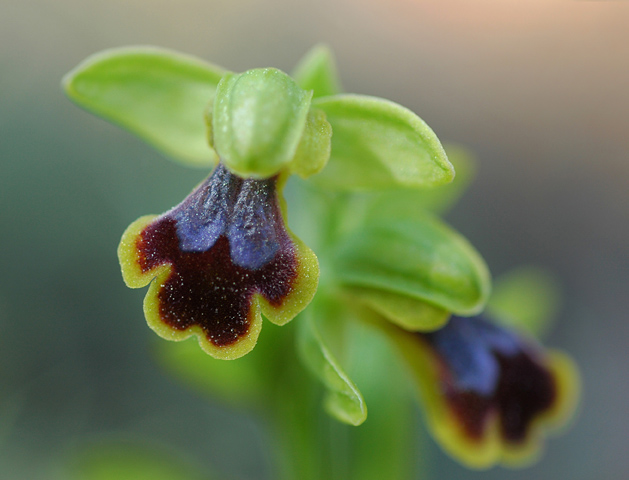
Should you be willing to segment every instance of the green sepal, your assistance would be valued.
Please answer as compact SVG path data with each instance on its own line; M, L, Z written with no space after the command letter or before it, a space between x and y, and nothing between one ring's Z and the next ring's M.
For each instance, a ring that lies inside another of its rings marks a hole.
M456 172L456 176L453 181L445 185L430 188L416 189L405 188L373 193L369 194L367 213L373 220L380 219L410 219L419 214L421 216L425 210L439 214L443 214L456 203L471 183L474 176L474 163L470 154L461 147L450 145L445 145L445 151Z
M423 218L416 218L404 221L394 219L389 221L367 222L343 240L335 251L333 264L337 280L348 287L363 287L381 290L423 301L440 308L462 315L471 315L482 311L490 292L490 275L483 259L464 238L439 220L426 214Z
M530 266L523 266L506 273L495 280L492 294L487 306L488 313L500 323L537 337L543 337L548 331L556 317L559 308L561 293L559 283L555 277L548 271L540 267Z
M343 317L346 311L340 303L322 295L318 295L303 315L299 322L298 347L301 359L311 372L316 376L326 389L324 404L325 409L331 416L344 423L357 426L363 423L367 416L367 408L361 393L342 367L333 352L342 350L345 323Z
M213 149L208 145L203 118L206 106L213 100L216 87L226 70L197 58L172 51L153 47L129 47L107 50L87 58L63 78L63 86L68 96L81 107L136 134L180 163L192 166L206 167L215 164L218 159Z
M227 167L240 176L247 177L265 178L276 174L287 166L293 159L305 129L312 96L312 92L302 90L291 77L276 69L267 68L249 70L240 74L226 74L218 85L212 112L212 125L213 145Z
M341 87L333 54L327 46L323 45L316 45L302 58L293 71L292 76L300 87L305 90L313 90L313 98L337 94L341 92Z
M454 177L454 171L440 142L432 130L414 113L394 102L374 97L355 95L335 95L315 99L312 106L324 110L333 130L331 158L326 168L314 178L320 185L339 190L363 190L408 187L424 187L440 185L450 182Z

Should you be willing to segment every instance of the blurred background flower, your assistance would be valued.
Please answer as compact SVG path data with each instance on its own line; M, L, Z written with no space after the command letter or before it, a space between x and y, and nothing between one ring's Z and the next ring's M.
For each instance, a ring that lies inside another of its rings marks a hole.
M564 302L557 326L546 343L570 351L582 369L585 392L580 419L562 440L549 442L545 458L531 469L507 473L510 478L618 479L629 474L626 440L629 424L626 400L629 396L628 354L629 222L629 96L625 88L629 81L629 3L600 1L430 0L322 0L318 2L218 0L80 2L76 0L3 2L0 19L0 166L0 264L3 270L0 293L0 478L63 478L62 465L86 439L100 434L147 437L186 452L198 464L242 478L267 478L269 448L260 425L180 386L152 360L153 339L141 315L142 291L129 292L121 281L115 251L123 229L143 213L166 211L208 172L181 169L131 135L75 109L58 87L62 75L90 54L105 48L133 44L153 44L191 53L235 71L271 65L288 71L314 43L325 42L335 51L346 91L383 96L413 109L433 128L442 141L465 144L477 157L477 181L446 218L479 249L496 276L524 263L548 266L562 282ZM470 472L444 456L431 441L417 451L418 460L438 478L502 478L506 471Z

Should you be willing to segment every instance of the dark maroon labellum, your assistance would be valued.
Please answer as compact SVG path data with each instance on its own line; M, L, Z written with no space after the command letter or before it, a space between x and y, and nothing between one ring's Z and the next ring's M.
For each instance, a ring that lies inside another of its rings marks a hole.
M441 387L450 406L470 437L476 439L482 438L491 415L498 415L502 437L510 443L523 442L534 419L553 405L557 396L556 381L548 367L544 364L538 351L511 332L495 325L480 317L465 318L453 316L443 329L421 335L435 352L441 363Z
M144 273L162 264L171 264L171 272L159 293L159 310L162 321L174 329L182 331L194 325L200 326L209 341L218 346L231 345L248 333L251 324L253 295L260 294L273 306L279 306L290 292L297 274L297 259L294 245L285 227L276 193L276 178L260 180L240 178L232 174L220 163L213 174L180 204L148 225L138 237L136 247L140 255L139 263Z

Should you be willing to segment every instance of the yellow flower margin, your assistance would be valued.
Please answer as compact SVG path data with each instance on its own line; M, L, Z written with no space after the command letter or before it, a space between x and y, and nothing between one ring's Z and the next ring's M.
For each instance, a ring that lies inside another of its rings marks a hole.
M308 305L316 293L319 277L319 267L317 258L313 251L291 232L286 223L286 205L281 192L287 176L282 175L277 184L277 194L285 228L294 246L297 263L297 276L290 292L277 307L270 304L262 295L255 293L251 299L248 316L250 324L248 333L232 345L218 346L209 341L200 326L194 325L182 331L173 329L163 322L160 316L159 293L164 286L172 271L172 266L168 264L161 265L145 272L142 271L140 254L136 246L141 232L151 223L160 216L150 215L141 217L132 223L123 234L118 249L118 256L125 284L131 288L140 288L150 285L143 303L144 314L149 327L165 340L181 341L193 336L197 337L200 347L209 355L218 359L230 360L239 358L247 354L255 347L262 325L262 313L270 322L281 326L290 321Z
M574 415L580 397L581 383L577 367L570 357L560 351L552 350L545 352L544 362L550 370L556 382L557 388L557 396L551 408L536 417L530 425L527 438L521 443L508 443L501 438L497 416L490 420L482 438L478 440L471 439L449 409L444 397L438 388L440 383L438 359L426 344L414 335L399 329L385 327L399 349L409 368L416 385L418 395L424 407L425 418L432 434L444 450L469 468L476 469L486 469L498 464L515 468L527 466L538 460L542 449L544 434L557 432L563 428Z

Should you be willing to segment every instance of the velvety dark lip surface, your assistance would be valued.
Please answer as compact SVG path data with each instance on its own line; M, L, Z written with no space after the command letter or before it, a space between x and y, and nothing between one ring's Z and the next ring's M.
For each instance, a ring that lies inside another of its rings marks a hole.
M535 418L553 406L557 396L556 379L542 360L538 351L510 331L503 329L480 317L463 318L454 316L443 329L431 333L421 334L439 357L441 366L440 377L441 387L450 406L469 437L477 440L483 437L490 417L498 416L501 435L509 443L518 443L524 441Z
M220 164L209 178L179 205L149 224L138 236L136 246L142 271L146 272L160 265L170 264L171 270L159 293L159 314L162 321L173 329L183 331L197 324L212 344L223 347L233 344L248 333L252 318L252 296L258 292L273 306L279 306L291 290L298 273L298 262L294 245L286 230L278 204L276 192L276 178L260 180L243 179L232 174Z

